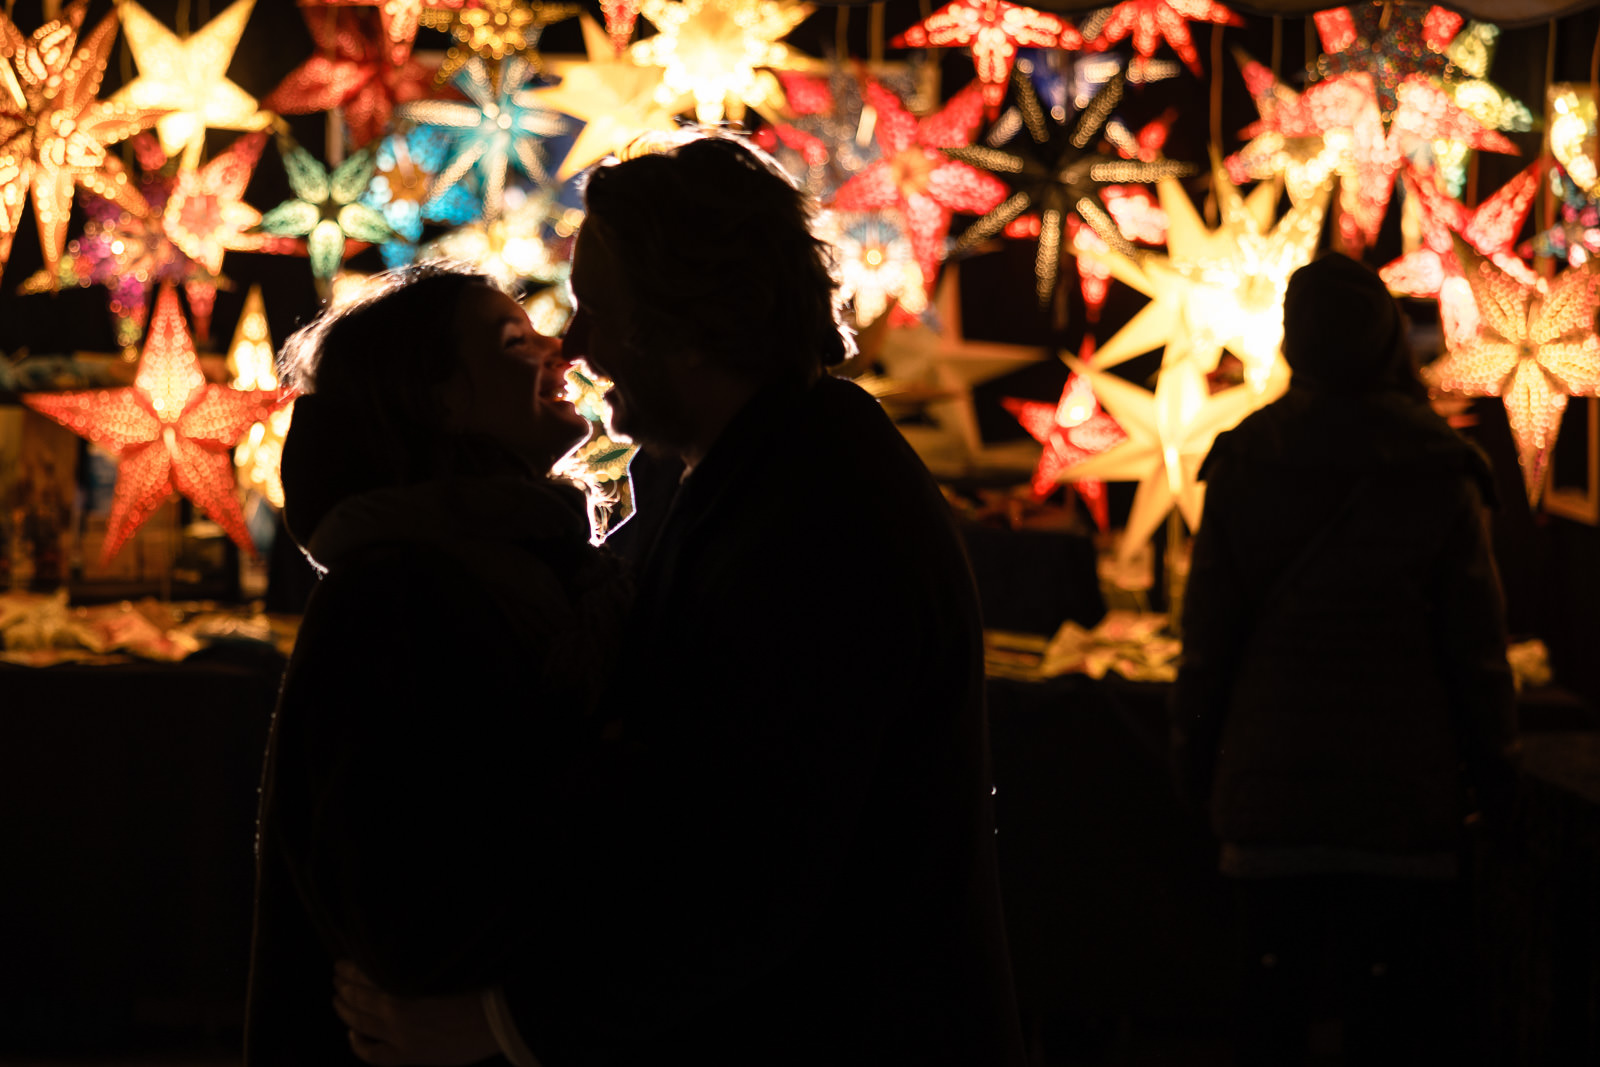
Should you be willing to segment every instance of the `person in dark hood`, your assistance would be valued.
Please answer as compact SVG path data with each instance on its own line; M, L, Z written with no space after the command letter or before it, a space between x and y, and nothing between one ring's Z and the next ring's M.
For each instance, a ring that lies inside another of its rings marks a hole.
M1221 869L1237 886L1245 954L1240 1063L1285 1065L1302 1062L1315 979L1331 951L1343 980L1345 1060L1365 1064L1418 1062L1420 1035L1440 1036L1452 938L1453 888L1464 821L1476 807L1494 815L1511 782L1515 729L1500 589L1487 542L1484 510L1494 487L1486 459L1431 410L1411 358L1402 313L1374 271L1332 253L1295 272L1286 291L1283 353L1294 375L1287 393L1218 438L1201 472L1207 486L1204 518L1194 543L1183 617L1185 649L1174 701L1174 743L1182 785L1195 801L1207 805L1221 848Z
M559 845L554 801L576 754L592 732L598 689L626 607L626 582L590 544L582 497L545 476L556 458L583 435L584 424L559 397L558 343L537 334L520 306L483 276L446 266L424 265L389 274L372 296L326 313L285 347L289 383L299 390L282 466L287 526L323 577L310 599L274 717L262 786L252 971L248 997L246 1062L253 1067L358 1063L332 1004L334 963L344 961L412 994L453 994L492 986L521 945Z

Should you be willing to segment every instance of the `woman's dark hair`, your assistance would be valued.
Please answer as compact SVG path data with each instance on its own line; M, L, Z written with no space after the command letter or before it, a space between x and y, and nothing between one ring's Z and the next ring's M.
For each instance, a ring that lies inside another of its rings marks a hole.
M489 277L449 263L430 262L385 273L358 301L329 310L290 337L279 356L280 372L285 386L300 392L283 455L286 522L302 546L324 514L346 497L377 488L413 484L436 476L455 451L440 390L459 367L455 312L461 296L472 287L496 288Z
M1428 399L1410 346L1406 318L1379 275L1365 264L1331 251L1292 273L1285 293L1283 354L1292 371L1295 386L1331 393L1364 393L1395 390L1421 402Z
M808 381L821 369L843 362L855 349L841 322L829 246L811 232L811 200L761 153L728 136L708 135L596 169L587 181L586 222L619 265L631 290L633 343L640 347L698 351L751 382Z

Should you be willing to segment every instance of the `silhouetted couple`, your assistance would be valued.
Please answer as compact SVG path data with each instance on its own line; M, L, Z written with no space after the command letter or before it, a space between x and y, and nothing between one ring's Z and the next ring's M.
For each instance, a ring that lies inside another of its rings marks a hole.
M762 159L729 139L703 138L596 170L570 279L577 309L563 348L536 334L519 306L479 275L434 266L402 271L357 305L330 312L296 338L289 355L302 391L284 456L287 525L325 575L309 604L275 718L263 790L255 948L247 1042L250 1067L355 1063L465 1064L498 1056L544 1067L600 1063L1010 1065L1023 1061L997 887L978 607L963 553L941 492L873 399L824 370L847 356L825 250L811 235L805 199ZM583 430L557 396L556 366L577 357L611 379L615 429L681 459L688 470L637 577L589 543L582 500L544 475Z

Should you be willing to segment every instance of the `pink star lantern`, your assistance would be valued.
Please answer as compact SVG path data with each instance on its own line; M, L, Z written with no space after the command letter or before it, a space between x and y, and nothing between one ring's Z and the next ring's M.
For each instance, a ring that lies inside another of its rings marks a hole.
M1187 24L1190 19L1224 25L1243 25L1243 20L1228 8L1211 0L1124 0L1113 8L1090 47L1101 52L1125 38L1131 37L1139 68L1151 59L1163 39L1197 77L1202 74L1202 67Z
M1102 410L1087 377L1073 371L1069 377L1057 404L1006 397L1001 403L1044 448L1030 481L1035 499L1044 500L1062 483L1061 472L1126 440L1126 435L1112 418ZM1107 490L1103 479L1083 479L1070 482L1101 530L1109 529ZM1086 337L1080 358L1087 361L1091 358L1094 344L1093 337Z
M969 47L975 63L985 105L991 118L999 113L1018 47L1081 49L1085 41L1073 26L1058 16L1000 0L955 0L913 25L890 42L892 47Z
M896 207L903 217L922 276L925 292L933 292L953 211L982 215L1003 201L1010 189L995 176L942 155L938 148L969 145L982 119L984 104L979 82L972 83L955 94L940 111L919 119L911 115L899 98L870 78L863 89L866 100L879 113L874 133L883 155L842 185L828 206L841 212L872 212Z
M163 286L133 385L127 388L29 394L22 399L30 407L116 454L119 472L101 558L108 561L175 490L193 501L247 552L256 554L235 490L233 448L254 423L266 418L280 403L277 391L236 389L206 381L184 322L175 290L170 286Z
M261 106L281 114L304 114L341 108L356 148L375 140L388 128L394 105L425 98L434 69L412 58L391 62L389 42L379 35L366 11L307 8L304 15L318 52L290 73Z

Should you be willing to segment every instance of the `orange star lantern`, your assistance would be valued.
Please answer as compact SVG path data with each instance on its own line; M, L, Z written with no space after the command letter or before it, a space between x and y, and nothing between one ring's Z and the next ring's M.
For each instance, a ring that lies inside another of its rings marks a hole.
M1008 397L1002 399L1002 405L1044 448L1031 480L1031 487L1036 499L1044 500L1062 483L1061 472L1122 443L1127 437L1113 418L1101 409L1090 382L1083 374L1072 372L1057 404ZM1083 479L1070 483L1087 507L1101 531L1109 529L1108 498L1105 482L1099 479ZM1080 358L1086 362L1092 358L1093 337L1085 339Z
M205 381L172 286L163 286L133 386L124 388L23 396L27 405L116 454L120 466L101 559L108 561L175 490L192 500L246 551L256 554L236 495L232 449L255 422L266 418L279 403L277 392L264 390L239 390Z
M1518 450L1530 505L1538 500L1569 395L1590 396L1600 394L1600 336L1596 335L1595 313L1600 309L1600 277L1587 270L1569 270L1550 281L1520 282L1478 254L1458 236L1454 248L1477 304L1478 326L1469 337L1452 339L1447 331L1448 353L1429 367L1430 376L1439 388L1471 396L1501 396Z
M261 213L241 200L266 143L266 133L257 131L239 138L226 150L200 168L181 168L164 210L163 222L167 236L182 252L214 274L219 274L227 251L267 251L285 253L295 249L294 242L249 231L261 221Z
M999 112L1019 47L1079 49L1085 45L1082 37L1072 25L1056 15L999 0L955 0L915 24L890 42L893 47L969 47L981 82L984 101L992 118Z

